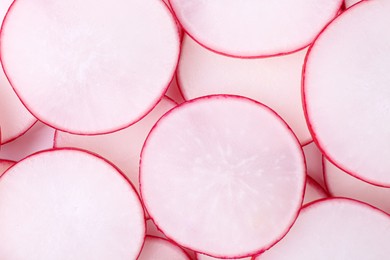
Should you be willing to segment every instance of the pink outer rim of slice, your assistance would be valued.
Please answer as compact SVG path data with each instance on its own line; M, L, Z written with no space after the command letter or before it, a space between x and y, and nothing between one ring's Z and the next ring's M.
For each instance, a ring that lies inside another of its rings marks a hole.
M173 241L168 240L161 237L159 237L151 235L146 235L145 237L145 241L143 247L139 256L137 259L149 260L152 260L152 258L142 258L142 252L146 245L147 247L148 243L148 242L155 241L161 242L165 244L163 245L166 246L172 247L172 249L178 251L176 252L180 252L180 258L166 258L168 256L160 255L158 256L160 257L164 257L164 258L160 258L158 259L171 260L190 260L191 258L180 246Z
M11 160L0 159L0 177L11 167L15 164L16 164L16 162Z
M290 54L298 51L302 50L310 45L315 38L319 32L313 35L311 40L294 48L287 50L270 52L268 53L263 53L259 52L255 54L254 53L245 55L236 53L232 53L228 51L223 51L204 43L200 40L194 34L190 33L188 29L179 18L177 13L172 2L177 0L168 0L170 7L171 5L172 12L178 22L183 30L185 34L189 35L192 39L205 48L216 53L226 56L240 58L265 58L278 56ZM323 27L339 13L343 8L344 4L344 0L339 0L339 3L333 14L328 21L323 24ZM185 0L181 0L184 2Z
M86 155L99 160L105 164L109 167L123 179L125 183L129 186L132 193L136 199L139 203L141 217L143 225L143 229L141 230L142 234L142 239L138 246L136 258L140 255L143 245L145 241L146 231L146 222L140 196L138 194L134 186L120 170L113 164L109 161L102 157L96 154L86 151L74 148L56 148L48 150L40 151L30 155L23 159L13 166L6 171L0 177L0 184L6 176L16 165L29 159L33 157L48 153L65 151L72 152L77 152L81 154Z
M341 169L345 172L363 181L371 184L376 186L385 187L390 187L390 180L386 183L368 178L367 176L362 176L357 172L350 170L345 169L348 166L343 166L341 162L339 163L336 162L336 158L330 155L320 140L313 126L312 119L309 115L307 87L307 78L308 64L314 48L316 48L316 45L324 34L331 28L333 28L334 24L343 18L347 14L352 11L360 7L364 7L365 4L370 4L377 2L381 3L381 0L375 1L362 0L348 8L340 15L334 18L317 36L313 43L310 47L306 56L302 74L302 98L305 116L309 130L312 136L314 141L321 152L331 163L335 165ZM387 0L382 0L383 2Z
M262 252L271 247L284 237L295 221L295 220L299 214L303 200L306 178L306 164L303 153L302 147L300 146L297 138L291 129L276 112L264 105L254 100L245 97L233 95L211 95L209 96L201 97L188 101L169 111L156 123L145 142L141 155L140 170L140 195L145 207L148 211L150 217L153 221L158 229L170 240L175 241L183 247L202 254L214 257L229 258L241 258L251 256ZM211 254L195 248L192 244L181 242L171 236L167 231L162 229L161 225L156 222L156 217L150 211L147 200L145 199L145 195L143 187L144 176L145 152L150 144L150 139L156 128L160 126L161 122L166 118L184 106L192 105L193 103L210 99L219 99L222 98L230 98L233 100L241 100L248 101L263 108L266 111L280 121L287 131L293 138L297 145L297 148L302 157L302 163L304 176L302 176L303 186L299 198L300 202L291 222L286 228L285 232L283 232L269 244L263 245L264 246L253 251L234 255L228 255L225 253L219 255L217 254Z
M137 110L137 114L133 113L121 118L120 121L111 119L113 122L107 123L107 126L101 126L101 120L94 120L97 122L92 122L93 126L88 126L86 125L81 127L77 126L77 128L72 122L73 120L69 120L65 123L61 122L58 122L57 117L54 119L48 119L50 113L39 108L36 104L32 105L27 100L26 96L31 96L25 94L26 88L22 91L20 91L20 86L24 86L28 84L24 84L15 84L15 80L12 80L10 74L10 65L7 70L7 67L4 56L8 56L10 54L4 54L2 50L3 50L6 41L4 41L4 31L7 27L9 23L9 19L11 12L19 2L22 2L22 0L15 0L11 5L5 16L4 21L0 29L0 42L2 42L0 52L0 61L5 74L12 87L19 98L28 111L37 118L41 121L50 126L56 129L63 130L61 131L82 135L94 135L110 133L118 131L127 127L137 122L147 115L157 104L161 99L171 83L173 79L176 69L180 55L181 35L175 19L169 7L165 2L161 1L154 1L157 2L161 2L161 13L164 12L169 18L165 17L164 19L167 19L166 23L168 23L167 21L172 24L172 28L175 32L174 39L175 37L174 44L175 46L169 49L175 49L173 55L168 59L166 56L162 67L168 67L169 65L170 71L166 75L162 77L166 82L161 83L161 87L158 87L159 91L156 90L157 83L148 85L154 85L153 97L148 96L149 101L147 105L142 106L141 110L139 105L134 105L126 111ZM115 84L122 86L122 91L121 95L116 93L115 97L108 95L103 96L104 98L108 96L114 100L110 104L116 103L120 103L123 108L124 103L130 104L131 102L124 102L124 100L119 98L126 96L129 96L129 91L125 92L123 86L124 84L122 79L121 85ZM70 116L74 119L75 115L78 118L77 122L84 122L81 119L91 118L93 116L83 116L77 116L82 113L73 112ZM108 112L99 111L99 116L105 115L106 119L108 116ZM93 103L91 103L90 107L94 105L94 109L99 108ZM59 110L58 106L50 109L53 110ZM78 111L82 111L86 113L82 108ZM103 93L105 89L99 90ZM119 111L112 111L110 112L115 113ZM137 78L132 80L135 81L139 79ZM151 48L149 48L149 52L151 52ZM126 81L126 85L130 84ZM152 92L151 88L148 92ZM81 83L77 82L76 85ZM153 66L149 66L150 69ZM74 103L80 103L79 101ZM101 104L100 107L104 107ZM136 102L134 99L133 103ZM7 31L8 35L10 33ZM121 10L125 10L124 8ZM118 28L121 26L117 26ZM169 40L173 40L173 38ZM153 64L157 62L155 61ZM107 84L111 84L110 82ZM114 93L113 91L110 93ZM37 101L35 100L33 103ZM118 115L121 113L117 113ZM95 115L96 117L96 110Z

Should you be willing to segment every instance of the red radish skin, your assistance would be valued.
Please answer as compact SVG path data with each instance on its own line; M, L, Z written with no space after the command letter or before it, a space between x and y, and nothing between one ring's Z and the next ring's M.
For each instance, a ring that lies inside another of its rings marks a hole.
M310 143L304 146L303 147L307 168L307 174L312 178L319 184L325 189L325 185L323 177L322 152L321 154L321 152L315 143L316 142L310 142Z
M140 174L140 189L144 204L150 216L158 228L170 239L189 249L215 257L230 258L237 258L249 256L267 249L284 236L294 222L302 204L305 179L305 164L302 150L294 134L275 112L261 104L243 97L224 95L216 95L196 99L185 103L165 114L156 124L148 136L141 155Z
M313 179L309 176L307 176L306 183L305 195L304 197L303 206L314 201L316 201L322 199L329 197L328 196L327 192Z
M48 5L46 0L31 1L27 0L16 0L12 5L3 23L1 35L1 59L5 72L15 91L31 113L43 122L53 127L67 132L90 135L113 132L124 128L140 120L158 103L172 79L178 60L180 49L178 29L169 8L162 1L124 0L109 1L105 0L67 1L54 0Z
M6 160L0 159L0 178L4 173L4 172L8 170L11 166L13 166L16 162L10 160Z
M384 69L390 67L390 32L382 30L383 24L390 24L390 1L379 1L364 1L348 9L338 17L320 34L308 53L303 74L303 94L306 116L313 138L327 159L349 174L372 184L386 187L390 187L390 176L388 172L390 168L390 145L389 126L383 123L389 121L388 105L390 101L388 87L390 83L389 73ZM341 132L340 129L349 129Z
M199 0L169 0L176 17L187 34L203 46L219 54L243 58L266 57L287 54L304 48L310 44L325 25L336 16L344 0L325 0L315 1L303 0L293 1L289 0L277 1L259 1L253 0L244 2L231 0L204 1Z
M300 140L301 144L306 144L312 140L306 122L302 105L301 92L301 76L306 50L289 55L264 59L240 59L223 56L210 51L198 44L189 37L185 35L182 45L182 51L177 73L178 83L186 100L212 94L231 94L243 96L256 100L268 106L273 109L288 123Z
M0 231L2 235L0 239L0 259L29 259L33 260L72 259L135 259L141 250L144 239L145 229L143 210L135 189L114 166L107 161L92 154L72 149L59 149L36 153L18 163L8 170L0 179Z
M154 259L163 260L190 260L191 258L187 255L183 249L171 242L165 239L157 237L150 236L146 236L144 245L138 260L150 260Z

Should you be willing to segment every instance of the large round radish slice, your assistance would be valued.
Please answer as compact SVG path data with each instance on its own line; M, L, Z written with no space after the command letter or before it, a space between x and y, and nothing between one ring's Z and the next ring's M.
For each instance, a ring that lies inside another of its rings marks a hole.
M140 176L140 187L145 207L157 226L167 237L192 250L213 256L229 258L248 256L272 246L286 233L294 221L301 206L305 179L305 165L302 151L298 141L286 124L271 110L263 105L244 97L216 95L198 99L185 103L165 114L153 128L146 141L141 155Z
M376 186L362 181L346 173L330 162L324 158L324 178L329 192L332 196L345 197L359 200L370 204L381 209L390 214L390 188Z
M47 124L64 131L81 134L94 134L110 132L123 128L139 120L153 108L165 92L171 80L177 63L179 51L179 37L175 21L166 5L161 1L147 0L87 0L83 1L73 0L53 0L49 3L45 0L16 0L5 18L1 35L1 57L6 74L18 95L31 112L39 119Z
M13 161L8 160L0 159L0 176L7 170L12 166L16 163Z
M384 186L390 186L390 124L390 87L390 77L388 71L390 67L390 30L383 30L383 24L390 24L390 1L384 0L362 2L349 9L331 23L315 42L308 56L304 74L304 98L306 106L307 117L317 143L329 160L347 172L359 178L371 183Z
M169 0L176 16L186 32L203 45L212 50L226 55L244 57L268 56L287 53L300 49L310 44L315 37L321 30L339 11L343 0L295 0L265 1L251 0L247 1L223 0L206 1L202 0Z
M300 260L307 259L326 260L373 259L371 260L388 259L390 252L390 248L388 245L390 238L390 216L379 210L368 205L353 200L343 199L327 199L309 205L302 210L296 222L289 232L281 241L268 251L265 252L255 259L262 260Z
M305 195L304 198L303 205L305 205L314 201L326 198L328 196L325 190L314 180L309 176L307 176L306 183Z
M142 250L138 260L151 260L155 259L162 260L190 260L190 257L181 248L169 241L165 239L157 237L150 236L146 236L145 242Z
M135 259L140 251L144 240L145 228L143 210L137 194L131 184L110 164L94 155L76 150L48 150L31 156L16 164L3 175L0 179L0 259L29 259L33 260L74 259L94 259L98 260L115 259Z
M244 96L254 99L274 109L282 118L286 120L298 137L301 143L306 143L311 140L311 136L307 127L302 106L301 93L301 76L306 50L289 55L263 59L240 59L223 56L210 51L204 48L187 36L183 39L181 56L178 69L178 81L182 91L183 95L187 100L211 94L232 94Z

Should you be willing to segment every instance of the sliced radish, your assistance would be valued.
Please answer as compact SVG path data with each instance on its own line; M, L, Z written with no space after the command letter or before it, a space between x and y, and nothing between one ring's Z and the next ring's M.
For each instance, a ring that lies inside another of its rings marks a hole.
M190 260L190 258L181 248L169 241L165 239L160 238L151 236L146 236L145 243L138 259L136 260L151 260L155 259L162 260Z
M75 150L51 150L33 155L15 165L0 178L0 259L37 259L41 260L66 259L135 259L139 253L143 244L145 229L143 210L137 194L131 184L110 164L100 158L87 153Z
M248 256L272 246L285 234L293 223L301 206L305 179L305 165L302 150L296 138L289 128L274 112L263 105L247 98L237 96L217 95L202 98L187 102L165 114L154 127L146 140L141 157L140 174L140 188L145 206L154 222L165 235L185 247L195 251L217 257L231 258Z
M348 8L357 3L363 0L345 0L345 7Z
M256 259L263 260L301 260L305 259L326 260L333 259L337 260L368 259L376 260L383 259L388 259L390 252L390 247L387 245L390 240L390 216L381 211L370 206L353 200L343 199L328 199L311 204L303 209L296 222L287 235L276 245L271 249L263 253Z
M343 171L324 158L324 177L329 193L333 196L345 197L359 200L370 204L381 209L390 214L390 188L380 187L364 182L358 179Z
M52 1L40 0L35 1L23 0L16 0L5 18L1 35L1 57L6 74L18 95L31 112L39 119L49 125L61 130L80 134L94 134L110 132L121 129L139 120L153 108L166 90L171 80L177 63L180 45L178 31L175 21L166 5L161 1L129 0L83 0Z
M0 159L0 176L2 176L5 171L9 169L9 168L15 164L15 162L13 161Z
M158 229L154 223L152 219L147 219L146 222L146 234L150 236L158 237L166 239L166 236L160 231Z
M197 254L196 257L197 255L197 260L217 260L222 258L216 258L202 254ZM253 258L251 257L247 257L243 258L233 258L235 259L229 258L232 260L250 260Z
M137 123L120 131L109 134L89 136L75 135L59 131L56 132L55 141L55 147L75 147L87 150L96 153L112 162L123 171L126 176L130 179L138 191L139 189L139 163L142 147L147 136L153 126L164 113L165 113L177 105L174 102L167 98L163 98L161 101L147 116Z
M0 158L4 158L12 160L18 161L36 152L44 150L53 148L53 143L55 131L54 129L38 121L36 124L23 135L17 139L11 142L1 146L0 153Z
M198 44L186 35L182 44L182 52L178 69L178 81L182 91L183 95L187 100L211 94L232 94L244 96L260 101L273 109L282 116L292 128L298 137L301 143L306 143L310 141L311 137L305 121L301 97L301 76L306 50L294 54L278 57L263 59L240 59L223 56L212 52L204 48Z
M386 122L390 122L390 75L387 70L390 66L390 30L383 30L383 25L390 24L390 1L384 0L362 2L349 9L331 23L316 41L308 55L304 76L304 98L308 121L317 143L328 159L342 169L359 178L374 184L384 186L390 186L390 145L390 125Z
M180 89L178 85L177 78L176 76L175 76L172 81L166 93L166 97L167 96L172 99L177 103L180 104L184 102L185 101L182 94Z
M312 142L302 147L304 148L303 149L306 161L307 169L307 174L323 187L325 187L323 176L322 154L315 143L313 142Z
M268 56L288 53L303 48L311 43L315 37L321 30L338 12L344 0L297 0L265 1L251 0L247 1L223 0L206 1L202 0L169 0L176 16L186 32L203 45L212 50L226 55L244 57Z
M325 190L314 180L309 176L307 176L306 183L305 195L304 198L303 205L305 205L314 201L322 199L329 197L328 196Z

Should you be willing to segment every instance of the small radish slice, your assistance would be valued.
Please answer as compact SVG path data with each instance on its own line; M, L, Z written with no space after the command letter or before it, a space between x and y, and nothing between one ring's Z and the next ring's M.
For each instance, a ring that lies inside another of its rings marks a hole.
M0 179L0 259L29 259L33 260L74 259L135 259L140 251L144 240L145 228L143 210L137 194L131 184L123 177L119 171L106 161L91 154L75 150L62 150L47 151L35 154L16 164L3 175Z
M273 111L261 104L243 97L223 95L217 95L197 99L183 104L164 115L153 128L146 141L141 155L140 174L140 187L145 207L156 225L167 237L192 250L216 257L229 258L245 257L254 254L271 246L284 236L295 220L302 203L305 179L305 165L302 150L295 136L284 122Z
M370 204L381 209L390 214L390 188L381 187L369 184L358 179L343 171L324 158L324 177L329 193L333 196L344 197L356 199Z
M390 75L387 68L390 68L390 30L383 30L383 24L390 24L390 1L384 0L364 1L347 10L330 24L316 41L308 55L304 75L304 99L308 121L317 143L324 154L330 161L345 171L365 181L382 186L390 186L390 145L390 124L390 90Z
M165 239L151 236L146 236L145 242L142 250L138 260L151 260L155 259L162 260L190 260L190 258L181 248L169 241Z
M5 171L9 169L9 168L15 164L15 162L13 161L0 159L0 177L2 176Z
M202 0L170 0L173 11L186 32L203 45L212 50L229 56L250 57L268 56L288 53L303 48L311 43L315 37L321 30L338 12L344 0L297 0L265 1L251 0L247 1L223 0L206 1Z
M69 0L65 1L53 0L49 3L45 0L16 0L5 18L1 34L1 57L6 74L19 97L30 111L40 120L55 128L78 134L96 134L116 131L136 122L148 113L160 99L165 92L173 76L178 58L180 45L178 31L175 21L166 5L161 1L127 0Z
M177 82L177 77L175 76L172 81L166 93L166 97L167 96L172 99L178 104L180 104L184 102L185 101L182 94Z
M348 8L357 3L363 0L345 0L345 7Z
M216 258L202 254L197 254L196 257L197 260L218 260L222 258ZM250 260L253 258L251 257L247 257L243 258L229 258L232 260Z
M306 183L305 195L304 198L303 205L305 205L311 202L322 199L327 198L328 196L325 190L314 180L309 176L307 176Z
M319 184L323 187L325 187L323 176L322 154L315 143L316 142L312 142L302 147L304 148L303 149L307 167L307 174L311 177Z
M301 260L305 259L326 260L332 259L337 260L343 260L358 259L371 260L388 259L390 252L390 247L387 245L390 240L390 216L383 212L366 204L357 201L346 199L328 199L310 204L302 210L296 222L287 235L281 241L268 251L265 252L255 259L262 260Z
M55 129L52 128L38 121L36 124L23 135L17 139L11 142L1 146L0 153L0 158L6 158L12 160L18 161L36 152L44 150L53 148Z
M139 163L142 147L146 138L153 126L164 113L165 113L177 105L174 102L167 98L163 98L157 106L147 116L137 123L120 131L109 134L89 136L75 135L59 131L56 132L55 139L55 147L75 147L96 153L114 163L130 180L134 185L138 192L139 188Z
M182 51L178 69L178 81L182 91L183 95L187 100L211 94L232 94L244 96L254 99L268 106L273 109L290 125L302 144L309 142L311 138L304 115L301 97L301 76L306 50L289 55L264 59L240 59L223 56L212 52L204 48L198 44L189 37L185 35L182 45Z

